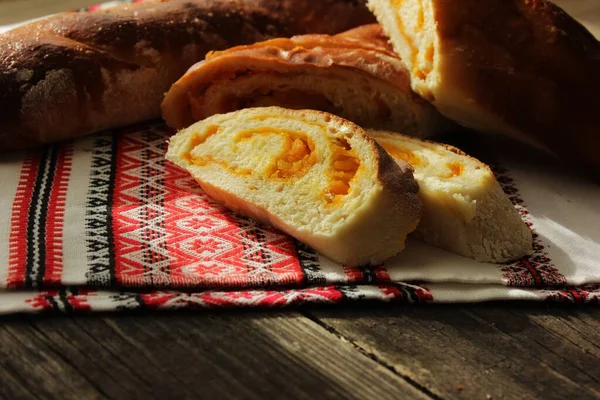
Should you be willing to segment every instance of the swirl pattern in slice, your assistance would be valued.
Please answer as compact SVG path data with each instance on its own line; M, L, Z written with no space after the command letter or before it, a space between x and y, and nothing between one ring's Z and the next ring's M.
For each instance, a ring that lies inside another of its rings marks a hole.
M170 141L167 158L189 171L207 193L227 207L264 222L271 223L336 261L353 265L380 262L397 253L403 248L406 235L414 230L420 214L420 204L416 193L418 188L412 176L412 169L406 164L399 165L359 127L348 121L330 114L309 110L289 110L275 107L245 109L227 114L216 115L180 131Z

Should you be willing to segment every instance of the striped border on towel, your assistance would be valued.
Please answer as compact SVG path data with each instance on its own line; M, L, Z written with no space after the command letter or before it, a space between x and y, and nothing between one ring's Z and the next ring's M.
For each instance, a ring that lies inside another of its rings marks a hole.
M29 154L23 164L17 191L11 212L9 269L7 279L7 288L28 288L41 287L46 284L59 284L63 265L62 248L65 202L72 162L73 152L72 143L49 146Z

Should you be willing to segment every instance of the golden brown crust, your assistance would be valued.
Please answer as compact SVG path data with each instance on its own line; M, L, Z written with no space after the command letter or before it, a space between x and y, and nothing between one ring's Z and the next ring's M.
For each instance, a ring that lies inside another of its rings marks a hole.
M316 3L308 0L295 1L289 0L167 0L125 5L103 11L63 14L17 28L0 36L0 149L5 151L34 145L159 116L159 106L164 92L189 66L203 58L207 51L270 38L310 32L336 33L374 20L361 2L349 0L329 0Z
M439 127L436 118L442 119L433 108L411 90L409 75L401 60L392 50L379 24L370 24L334 36L314 34L275 39L207 54L206 60L191 67L186 74L171 87L162 104L163 117L170 126L180 129L194 122L218 113L224 113L251 106L261 97L278 106L300 109L306 108L322 110L339 115L365 127L399 130L415 135L425 135Z
M375 45L381 49L385 49L390 53L394 54L393 47L380 24L369 24L367 25L363 25L335 35L336 38L347 40L354 40L364 45L367 44Z
M411 93L409 77L401 61L386 43L372 43L356 40L356 30L349 40L342 35L336 36L309 34L290 38L279 38L244 46L233 47L224 51L209 53L205 60L191 67L186 74L175 83L168 92L162 105L163 117L170 126L180 129L192 123L199 118L193 118L188 99L188 92L194 97L202 97L206 88L216 81L254 72L270 74L279 72L285 74L295 71L302 71L306 68L319 68L324 69L338 67L359 71L372 79L379 79L407 93ZM361 33L381 30L380 26L375 24L361 29ZM216 113L232 112L235 108L229 109L219 109ZM389 58L385 64L377 58L383 56ZM210 115L201 115L204 119ZM376 63L378 68L371 68Z
M384 188L389 188L390 194L394 199L393 204L401 208L403 213L410 215L420 216L414 220L414 226L411 232L417 228L422 209L422 203L418 198L419 185L414 176L414 168L409 164L402 160L396 160L386 152L384 148L374 139L370 136L366 135L367 139L376 147L378 156L377 159L378 171L377 178L381 183Z

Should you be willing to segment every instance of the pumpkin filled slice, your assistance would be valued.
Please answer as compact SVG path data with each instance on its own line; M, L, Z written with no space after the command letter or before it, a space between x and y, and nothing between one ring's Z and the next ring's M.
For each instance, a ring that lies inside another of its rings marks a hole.
M476 159L451 146L412 138L395 133L380 131L368 131L390 155L400 162L408 162L414 169L414 175L419 185L419 196L423 205L422 218L414 235L431 244L482 262L505 262L514 260L533 253L532 232L503 191L489 167Z
M323 35L305 35L289 38L280 38L212 53L193 67L171 87L162 104L162 115L170 126L179 129L215 114L253 107L278 106L293 109L313 109L332 113L354 122L363 127L397 130L419 137L425 137L453 126L427 102L414 93L410 86L410 75L399 56L393 52L379 24L360 27L335 36Z
M416 228L421 213L421 204L417 194L419 188L407 163L397 163L371 138L358 126L332 114L311 110L290 110L276 107L246 109L226 114L215 115L180 131L170 139L166 158L188 171L207 194L226 207L262 222L271 224L310 246L331 259L346 265L377 264L398 253L404 248L406 236Z

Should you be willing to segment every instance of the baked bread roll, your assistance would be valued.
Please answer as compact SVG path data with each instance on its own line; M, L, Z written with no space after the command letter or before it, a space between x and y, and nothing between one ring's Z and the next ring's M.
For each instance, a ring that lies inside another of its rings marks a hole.
M171 87L162 104L163 117L169 125L179 129L212 115L229 112L243 108L261 106L278 106L295 109L314 109L333 113L354 122L363 127L397 130L418 136L428 136L444 128L444 120L434 108L411 90L408 72L401 61L391 48L379 25L371 24L335 36L323 35L307 35L269 40L247 46L241 46L208 55L205 60L195 65Z
M544 0L464 0L458 1L436 0L368 0L369 4L411 73L412 88L419 94L433 103L441 113L465 126L481 131L503 134L545 149L589 170L600 176L600 158L597 153L600 146L600 72L600 44L593 35L556 5Z
M166 91L191 65L203 59L208 51L264 40L268 38L313 32L337 33L362 24L373 22L374 18L361 1L347 0L327 0L316 2L310 0L163 0L117 6L106 10L86 13L66 13L30 23L0 35L0 149L6 151L69 138L100 130L160 117L160 104Z
M415 229L419 219L421 207L417 194L418 188L409 165L401 162L397 164L383 149L358 126L334 115L312 110L290 110L276 107L246 109L226 114L215 115L178 132L170 141L166 158L189 172L209 195L229 208L263 222L270 223L307 244L333 260L346 265L377 264L401 251L404 247L406 236Z
M414 168L414 176L419 185L419 196L423 205L422 217L414 235L426 242L481 262L501 263L514 260L533 253L532 233L503 191L488 166L450 146L412 138L395 133L369 130L368 133L373 136L388 153L397 160L406 161Z

